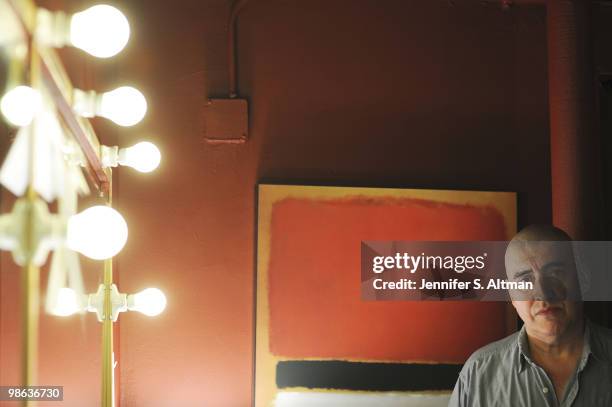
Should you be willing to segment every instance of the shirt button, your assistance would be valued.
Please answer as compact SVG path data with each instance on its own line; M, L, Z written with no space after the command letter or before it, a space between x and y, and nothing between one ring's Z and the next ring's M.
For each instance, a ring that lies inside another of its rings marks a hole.
M549 389L545 387L542 389L543 393L546 393L544 394L548 393Z

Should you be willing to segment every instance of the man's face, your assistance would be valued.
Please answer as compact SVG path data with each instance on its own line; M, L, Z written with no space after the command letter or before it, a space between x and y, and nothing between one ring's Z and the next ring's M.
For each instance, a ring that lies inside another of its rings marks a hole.
M568 328L582 316L582 304L580 300L576 269L570 243L565 242L512 241L506 253L506 271L509 281L519 281L532 282L534 289L529 291L511 292L513 306L525 324L528 333L544 340L553 342L564 334Z

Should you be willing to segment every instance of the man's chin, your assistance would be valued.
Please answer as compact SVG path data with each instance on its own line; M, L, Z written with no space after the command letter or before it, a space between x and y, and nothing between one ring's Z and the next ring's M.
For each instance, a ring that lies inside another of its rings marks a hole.
M537 321L536 326L536 330L541 336L551 338L555 338L561 335L565 331L566 327L566 323L564 319L555 319L548 316L539 321Z

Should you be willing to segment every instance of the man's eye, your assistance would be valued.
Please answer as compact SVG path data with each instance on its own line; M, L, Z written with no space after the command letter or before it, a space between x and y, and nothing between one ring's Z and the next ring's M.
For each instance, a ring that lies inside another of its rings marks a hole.
M550 275L551 274L555 276L561 276L565 274L565 270L564 269L559 267L560 268L555 268L550 271Z
M532 281L532 277L529 275L523 275L525 276L521 276L515 279L515 281L522 282L530 282Z

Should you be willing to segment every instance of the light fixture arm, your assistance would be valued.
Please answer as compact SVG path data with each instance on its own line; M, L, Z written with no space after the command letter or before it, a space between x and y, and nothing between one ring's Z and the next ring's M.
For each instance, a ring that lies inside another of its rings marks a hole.
M43 265L50 251L56 248L65 240L66 232L66 220L60 215L50 214L47 205L42 199L38 198L32 201L26 198L20 198L15 203L10 214L0 215L0 249L12 252L14 260L21 267L30 261L37 266ZM31 222L30 242L27 241L27 233L29 222Z
M36 14L36 29L35 34L38 42L45 45L56 48L60 48L69 44L70 33L69 31L70 23L69 18L64 12L60 11L52 12L42 8L38 8Z
M74 88L72 94L72 106L75 112L82 117L91 118L95 117L97 114L99 109L100 97L94 90L86 91L80 89Z
M95 312L99 322L103 322L107 317L104 312L104 304L105 286L104 284L100 284L96 293L88 295L87 304L87 311L91 312ZM127 294L119 293L116 285L111 283L110 288L111 309L110 320L114 322L117 320L120 312L124 312L128 310L128 303Z
M100 154L102 166L105 168L112 167L117 167L119 164L119 146L110 146L100 145Z

